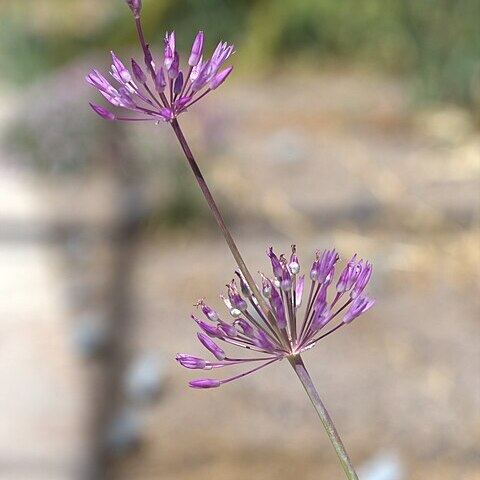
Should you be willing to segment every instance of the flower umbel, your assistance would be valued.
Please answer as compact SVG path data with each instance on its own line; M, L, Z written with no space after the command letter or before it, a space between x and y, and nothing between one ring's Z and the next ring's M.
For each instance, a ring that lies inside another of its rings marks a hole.
M220 86L232 72L233 66L221 69L225 62L234 52L234 47L222 41L218 44L211 59L203 60L204 33L200 31L195 38L188 61L188 68L186 72L181 69L179 53L176 49L175 32L166 33L164 44L164 55L163 62L157 66L152 57L149 46L145 41L140 21L141 1L128 0L127 2L135 16L140 41L144 55L145 71L135 59L131 58L131 69L128 69L112 50L112 64L110 74L114 81L112 83L96 69L92 70L85 80L93 86L113 105L137 113L139 117L125 117L119 116L95 104L90 104L93 110L105 120L134 121L163 121L170 122L210 92Z
M176 358L182 366L192 369L211 370L239 364L253 364L253 368L235 376L221 380L206 378L192 381L188 384L195 389L215 388L252 373L282 359L295 356L313 347L317 342L363 314L374 305L375 300L363 294L372 273L372 265L353 256L341 273L329 299L329 288L332 283L339 256L335 250L325 250L322 255L318 251L310 271L310 286L308 294L304 295L305 275L299 275L300 264L293 244L291 257L288 261L284 255L277 256L271 248L266 252L272 264L273 278L268 278L262 274L261 296L268 307L268 313L264 314L256 298L240 272L236 270L242 294L238 290L237 283L233 280L227 287L227 297L221 296L233 320L227 322L202 299L197 304L208 321L192 316L202 331L198 336L200 342L217 360L212 362L188 354L178 354ZM219 341L254 352L259 356L247 358L230 358L218 344ZM305 297L306 301L303 316L298 313ZM325 332L327 325L332 327Z

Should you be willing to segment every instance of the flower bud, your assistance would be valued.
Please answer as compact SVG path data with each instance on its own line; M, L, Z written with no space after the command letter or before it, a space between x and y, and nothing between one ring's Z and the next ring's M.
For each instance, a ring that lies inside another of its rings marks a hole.
M271 351L275 349L275 346L263 330L259 329L261 330L258 330L255 338L255 344L261 348L268 351Z
M292 274L295 275L300 272L300 267L298 258L296 254L296 246L292 244L292 253L290 258L289 267Z
M277 278L281 278L283 273L283 268L281 264L281 263L276 255L273 251L273 247L270 247L267 252L267 254L271 261L274 276Z
M215 326L213 326L205 322L200 320L193 315L192 314L192 318L205 333L211 337L216 338L221 338L223 337L223 333Z
M163 67L160 67L156 73L155 78L155 88L158 93L163 93L165 89L166 85L166 81L164 72Z
M140 0L126 0L127 5L128 5L132 12L135 18L139 18L142 6L142 1Z
M177 51L175 51L173 56L173 60L169 68L168 69L168 75L170 79L176 79L179 74L179 68L180 64L179 55Z
M298 278L298 280L296 286L295 307L297 308L301 305L303 293L305 276L303 275Z
M177 354L176 359L183 367L191 369L205 369L208 363L203 359L191 355L185 354Z
M92 109L100 116L104 119L109 120L114 120L117 118L114 114L107 110L102 107L92 103L89 103Z
M227 284L228 291L228 295L233 309L239 310L241 312L247 310L247 304L245 300L241 296L238 291L234 279L228 286Z
M225 352L208 337L205 334L201 333L197 333L197 336L199 340L205 348L211 352L219 361L224 360L226 356Z
M164 50L164 64L167 71L170 69L174 60L175 50L175 32L171 32L169 35L167 31L164 42L165 43Z
M211 90L215 90L217 88L225 81L232 71L234 66L230 66L219 73L210 81L210 85L209 86Z
M219 323L219 329L225 333L228 337L236 337L237 335L237 331L235 327L225 322L220 320Z
M204 39L204 35L203 31L199 31L194 41L188 63L190 66L194 67L198 64L201 59L203 50Z
M252 326L244 319L241 318L234 321L234 324L240 326L242 330L241 334L242 333L251 339L254 335L254 330Z
M358 277L362 269L362 259L356 264L356 259L357 255L355 254L352 258L347 264L341 274L337 283L336 288L338 293L343 293L351 289Z
M287 268L283 268L282 277L280 285L282 290L286 292L290 290L292 286L292 282L290 273Z
M206 316L209 320L216 322L219 318L219 316L217 312L209 306L205 304L203 299L198 302L196 306L201 306L202 311Z
M116 73L118 76L121 82L126 83L130 82L132 78L131 77L130 73L113 51L111 51L112 59L112 73Z
M280 329L286 328L286 321L285 310L283 302L280 295L276 289L272 285L271 298L271 303L274 310L276 320L277 324Z
M220 386L221 384L222 383L218 380L214 379L200 379L198 380L190 381L189 384L190 387L200 389L216 388Z
M368 283L370 279L372 272L372 265L367 262L360 273L350 294L350 298L354 299L358 297L362 294Z
M247 298L252 296L252 292L243 274L240 269L235 269L235 273L238 277L240 282L241 290L242 294Z
M183 84L184 80L182 71L180 70L176 79L175 78L174 86L173 90L175 95L179 95L181 93L183 86Z
M139 64L132 58L131 61L133 74L136 80L140 83L145 83L147 79L145 74Z
M365 297L357 297L352 303L349 309L345 315L343 321L345 324L350 323L356 318L368 310L375 304L376 300L374 299L370 299L368 295L363 296Z
M334 268L335 264L339 259L339 255L334 249L330 250L325 250L322 255L318 262L317 269L317 280L319 283L323 283L329 280L329 284L333 278Z

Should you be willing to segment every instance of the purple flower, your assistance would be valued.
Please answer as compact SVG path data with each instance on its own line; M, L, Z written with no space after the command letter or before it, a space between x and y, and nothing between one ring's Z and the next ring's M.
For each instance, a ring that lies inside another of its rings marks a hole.
M196 304L206 317L206 322L191 316L204 332L197 334L200 342L217 360L212 362L188 354L177 354L177 361L186 368L208 370L235 365L253 364L253 367L242 373L222 380L202 379L189 382L190 387L202 389L215 388L250 374L282 359L294 356L313 347L317 342L357 318L371 308L376 301L363 294L371 276L372 266L368 262L356 261L356 255L349 261L339 277L338 283L329 293L339 256L335 250L326 250L321 256L318 251L311 270L311 284L304 295L305 276L299 276L300 266L295 246L292 244L292 253L288 262L284 255L277 256L271 247L267 251L274 277L270 278L262 274L262 299L256 298L246 284L242 275L237 272L242 286L240 294L234 280L227 285L227 296L221 296L232 319L228 321L207 305L203 299ZM231 358L216 342L222 342L228 346L240 347L250 352L249 358ZM304 310L300 315L301 297L307 298ZM267 306L267 313L259 306L263 304ZM323 334L323 328L335 324Z
M343 322L347 324L351 322L356 318L370 309L375 303L375 299L370 299L368 295L363 296L365 297L357 297L353 302L344 317Z
M197 35L193 44L190 57L189 58L188 63L191 67L195 67L201 60L203 51L204 35L203 31L199 31Z
M144 53L145 71L135 59L131 59L131 72L112 51L112 64L110 75L114 81L108 80L97 70L93 69L85 80L96 88L112 105L136 113L139 117L119 116L95 104L90 104L93 110L103 118L109 120L170 122L206 95L220 86L232 72L233 66L220 70L224 63L234 52L234 47L221 41L216 48L211 59L203 61L204 32L199 32L194 41L188 63L188 70L182 72L179 54L176 48L175 32L166 33L164 44L164 57L158 70L143 36L140 20L141 0L126 0L135 17L141 45Z

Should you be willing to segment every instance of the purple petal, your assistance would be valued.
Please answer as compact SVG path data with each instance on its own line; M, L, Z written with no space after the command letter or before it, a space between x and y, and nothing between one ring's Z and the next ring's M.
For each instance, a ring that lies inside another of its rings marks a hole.
M181 93L183 86L184 79L182 71L180 70L176 79L175 78L174 87L174 93L175 95L179 95Z
M330 250L325 250L322 255L321 259L319 261L317 269L317 280L319 283L323 283L327 281L331 281L333 277L334 269L336 263L339 259L338 253L334 249Z
M176 79L179 73L179 63L180 65L179 55L177 51L175 51L174 54L173 60L170 66L171 67L167 69L168 71L168 75L170 79Z
M131 75L127 68L124 65L119 59L113 51L111 51L113 65L112 63L112 72L113 72L117 73L122 83L127 83L131 81L132 80Z
M238 332L234 326L220 320L219 322L219 326L220 330L224 332L228 337L232 338L236 337Z
M358 297L362 294L366 287L370 279L372 273L372 269L373 269L372 265L367 262L360 273L350 294L351 298L354 299Z
M284 305L280 295L276 289L272 285L271 296L271 303L275 313L277 324L280 329L286 328L286 319Z
M233 308L238 310L242 312L247 310L247 304L245 300L241 296L239 293L234 280L227 286L228 290L228 294L230 302Z
M275 346L263 330L259 329L256 335L255 342L257 345L265 350L269 351L273 351L275 350Z
M132 58L131 61L132 67L132 71L136 80L140 83L145 83L147 79L145 74L139 64Z
M166 85L166 81L164 72L163 67L160 67L156 73L155 78L155 88L158 93L163 93L165 89Z
M230 66L219 73L211 80L210 84L210 88L211 90L215 90L217 88L225 81L232 71L234 66Z
M274 276L277 278L281 278L283 273L283 268L278 258L274 252L273 251L273 247L269 247L268 251L267 252L267 256L270 258L272 266Z
M177 354L176 359L183 367L191 369L203 369L207 366L207 362L203 359L198 357L186 354Z
M375 304L376 300L374 299L370 299L368 295L363 296L365 297L357 297L352 303L349 309L345 315L343 321L345 323L351 323L354 319L358 317L367 311Z
M283 269L281 281L281 289L285 292L290 290L292 286L292 281L291 276L289 271L285 266Z
M114 114L102 107L92 103L88 103L91 107L98 115L107 120L111 120L111 121L116 119L116 117Z
M198 380L190 381L189 384L190 387L198 389L203 389L216 388L221 386L221 382L219 380L213 379L200 379Z
M201 333L197 333L197 336L199 340L205 348L211 352L219 361L224 360L226 356L225 352L208 337L205 334Z
M292 244L292 252L289 263L289 266L291 273L295 275L299 273L300 269L299 259L298 258L296 254L296 246Z
M218 320L219 316L217 312L209 306L205 304L203 300L200 300L197 305L197 306L201 306L202 310L202 312L206 315L209 320L214 321L214 322Z
M223 334L222 333L218 328L200 320L193 315L191 317L206 334L214 338L223 338Z
M305 276L303 275L298 278L298 280L296 286L296 305L294 305L298 308L301 305L303 293Z
M210 80L212 76L212 65L211 61L206 61L202 66L197 76L192 83L191 88L193 92L197 92L203 88Z
M85 77L86 81L93 86L102 92L108 93L110 95L117 95L118 92L106 79L98 70L94 69L90 74Z
M175 52L175 32L171 32L171 35L167 32L165 37L164 60L164 64L167 71L170 69L174 60Z
M176 101L175 104L175 111L178 113L184 109L187 104L192 100L192 96L187 96L189 97L183 97Z
M194 67L198 64L201 59L203 50L204 39L204 35L203 31L199 31L194 41L188 63L190 66Z
M193 67L191 72L190 75L190 81L193 82L197 79L199 74L201 71L203 67L203 61L202 63L203 57L201 56L197 65Z
M340 276L336 286L337 292L343 293L351 289L353 285L357 279L362 269L362 259L358 263L356 262L357 254L355 254L352 258L347 264Z
M255 332L252 326L246 320L242 319L236 319L234 322L235 325L239 325L242 329L242 333L248 337L251 338L253 337Z

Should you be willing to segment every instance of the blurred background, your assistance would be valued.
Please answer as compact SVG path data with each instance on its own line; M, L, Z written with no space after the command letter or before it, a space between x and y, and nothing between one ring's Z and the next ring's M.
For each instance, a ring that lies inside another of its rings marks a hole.
M346 260L354 252L374 262L375 270L370 290L379 303L368 315L307 353L304 359L364 480L480 479L479 283L480 143L480 1L350 0L144 0L144 28L156 56L161 53L164 31L175 29L184 60L198 29L206 30L207 52L221 39L236 43L235 71L226 84L180 119L185 132L252 271L267 270L266 246L285 252L294 241L306 269L316 249L336 247ZM285 363L214 391L192 391L185 384L196 375L175 365L176 352L202 354L190 317L199 296L221 310L218 295L232 277L234 263L208 211L168 126L105 123L90 111L89 100L103 105L100 95L83 80L93 66L107 70L111 48L124 58L141 57L130 12L122 0L24 0L0 5L0 480L72 479L267 480L343 478L332 449L294 374Z

